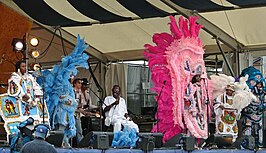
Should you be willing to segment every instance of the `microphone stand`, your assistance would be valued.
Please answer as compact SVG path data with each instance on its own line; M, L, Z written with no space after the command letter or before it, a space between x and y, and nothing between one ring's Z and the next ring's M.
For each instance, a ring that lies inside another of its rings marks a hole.
M205 101L205 103L207 107L207 133L209 138L209 130L210 132L209 127L209 114L210 116L209 111L209 101L208 86L206 82L205 83L206 79L203 79L206 92L207 98Z
M41 85L43 93L42 102L42 110L43 116L42 114L43 120L43 124L45 124L45 104L44 97L45 93L44 84L44 77L42 71L42 67L40 66L38 67L40 71L40 75L42 80L42 85Z
M164 80L162 87L159 94L156 102L157 102L157 115L156 113L157 121L157 134L159 131L159 115L158 117L159 111L159 104L158 103L160 99L161 95L162 92L166 83L166 80Z
M101 98L88 86L87 86L90 91L99 99L100 107L100 131L102 131L102 113L103 113L102 109L102 105L103 103L106 107L107 106Z
M88 87L93 94L99 99L100 105L100 129L102 132L102 105L103 103L106 107L107 106L99 96L89 87ZM99 92L103 92L103 90L99 83L98 82L94 74L89 62L88 61L89 69L90 74L91 72L92 79L93 79L95 84L98 89Z

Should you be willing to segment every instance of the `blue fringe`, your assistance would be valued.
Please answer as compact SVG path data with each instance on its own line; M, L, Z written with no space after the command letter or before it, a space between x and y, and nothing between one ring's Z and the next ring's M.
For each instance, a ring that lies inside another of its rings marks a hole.
M112 143L112 147L135 147L136 145L136 143L139 138L137 134L137 133L136 129L129 128L128 126L125 126L123 130L123 131L116 132L114 133L114 137Z

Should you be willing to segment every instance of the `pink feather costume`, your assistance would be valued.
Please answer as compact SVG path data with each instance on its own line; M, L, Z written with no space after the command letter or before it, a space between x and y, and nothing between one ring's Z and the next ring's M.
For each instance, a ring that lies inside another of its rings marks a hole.
M153 46L147 43L144 47L148 50L144 52L145 58L149 60L149 66L152 73L152 80L154 84L153 90L158 93L159 93L163 85L163 81L167 81L158 102L158 116L159 120L158 125L153 126L153 132L160 132L164 133L163 142L167 141L178 133L185 132L197 138L205 138L208 136L207 117L207 107L205 103L206 99L212 99L209 96L211 91L209 88L206 70L204 63L203 56L204 52L201 41L198 37L199 31L203 26L196 24L196 17L191 17L187 20L184 20L182 16L179 19L179 28L174 17L170 15L170 29L172 34L165 33L155 34L153 36L153 41L157 46ZM196 75L200 75L203 79L196 85L191 83L192 78Z

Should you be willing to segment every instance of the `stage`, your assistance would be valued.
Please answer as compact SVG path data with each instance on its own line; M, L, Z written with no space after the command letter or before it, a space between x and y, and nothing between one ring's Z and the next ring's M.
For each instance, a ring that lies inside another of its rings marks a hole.
M111 148L107 150L90 149L84 148L80 148L64 149L58 148L56 149L58 153L104 153L102 152L109 153L144 153L144 151L137 149L115 149ZM259 150L255 151L247 150L227 149L214 149L212 150L195 150L191 152L196 153L218 153L216 152L223 153L262 153L266 153L266 149L264 150ZM164 148L160 149L156 149L152 151L148 151L151 153L184 153L188 152L188 151L177 149L171 149ZM10 152L9 148L0 148L0 153L10 153Z

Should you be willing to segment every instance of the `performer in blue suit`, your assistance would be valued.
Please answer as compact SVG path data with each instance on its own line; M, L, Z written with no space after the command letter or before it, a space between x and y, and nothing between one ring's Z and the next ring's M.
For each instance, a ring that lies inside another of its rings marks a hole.
M243 126L243 135L252 135L255 139L256 147L263 147L263 113L266 107L265 100L265 90L266 92L265 80L263 77L262 73L257 69L251 66L247 68L242 71L241 76L245 76L247 73L249 76L247 83L248 85L253 94L257 97L257 101L252 101L242 112L242 117L244 117Z

